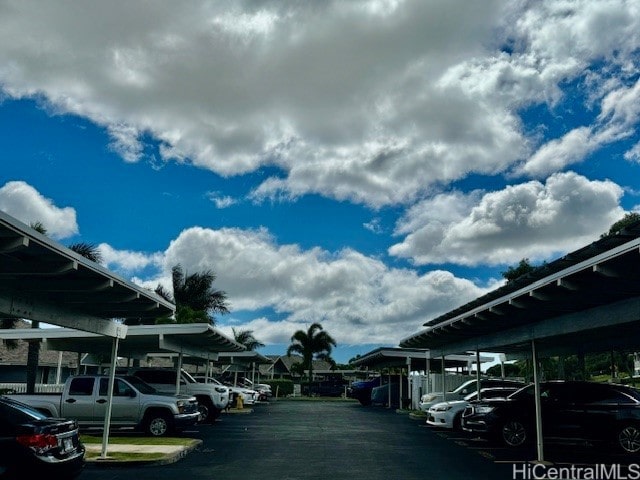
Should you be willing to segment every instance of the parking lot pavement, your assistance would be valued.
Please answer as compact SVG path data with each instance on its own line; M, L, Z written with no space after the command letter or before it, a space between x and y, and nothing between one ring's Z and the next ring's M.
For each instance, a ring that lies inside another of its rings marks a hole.
M379 407L363 407L356 403L330 402L275 401L269 404L256 407L252 415L224 415L213 425L203 425L182 435L202 440L201 446L176 463L159 466L117 467L89 465L81 475L79 480L131 480L172 480L179 479L198 480L235 477L304 480L310 479L387 480L422 480L426 478L451 479L512 479L511 466L488 458L428 428L424 424L392 410Z
M640 469L638 474L634 473L640 458L636 456L617 453L601 446L590 445L583 442L570 443L547 440L544 444L544 456L545 464L561 468L562 467L578 466L582 468L608 468L613 465L621 467L620 478L640 478ZM536 465L537 454L535 445L521 448L509 448L492 443L484 439L461 432L424 425L423 427L431 431L436 435L445 440L454 443L467 450L483 457L497 464L509 465L512 469L514 465ZM628 471L629 466L634 470Z

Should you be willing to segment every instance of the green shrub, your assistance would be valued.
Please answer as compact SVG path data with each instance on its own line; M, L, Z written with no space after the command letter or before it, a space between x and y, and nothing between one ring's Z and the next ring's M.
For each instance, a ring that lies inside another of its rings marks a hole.
M282 397L293 394L293 381L289 379L271 379L267 380L261 380L261 383L270 384L273 395L275 396L277 391L278 397Z

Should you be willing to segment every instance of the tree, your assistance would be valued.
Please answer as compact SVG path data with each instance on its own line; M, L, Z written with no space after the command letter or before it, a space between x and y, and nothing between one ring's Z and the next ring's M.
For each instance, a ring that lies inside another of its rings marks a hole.
M612 224L608 232L601 235L601 238L603 238L615 235L626 227L640 221L640 213L632 212L626 214L622 219Z
M510 267L505 271L501 273L508 283L524 275L532 272L539 268L530 264L528 258L523 258L516 267Z
M102 256L100 252L96 246L92 244L83 242L79 242L70 245L69 248L75 252L88 259L96 263L100 263L102 260Z
M328 361L333 364L335 363L331 357L332 347L337 346L336 342L323 328L319 323L312 323L306 332L303 330L299 330L294 333L291 338L291 344L287 350L287 357L293 353L297 353L303 356L303 366L309 371L308 375L309 383L311 383L313 378L313 360L318 359Z
M226 292L214 289L213 284L216 278L213 272L209 270L204 272L187 275L183 273L182 267L178 264L172 268L172 284L173 290L172 294L159 284L155 290L156 293L166 299L175 303L176 307L176 323L185 323L204 322L215 325L214 313L224 314L229 313Z
M256 339L253 334L253 330L237 330L233 327L232 329L235 341L245 346L248 350L252 351L265 346L265 345Z

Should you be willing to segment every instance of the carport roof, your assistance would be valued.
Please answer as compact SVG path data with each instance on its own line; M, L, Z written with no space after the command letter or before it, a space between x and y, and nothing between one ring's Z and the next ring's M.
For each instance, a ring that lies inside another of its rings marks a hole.
M120 331L126 332L126 326L113 324L112 319L128 319L145 320L171 316L175 310L175 306L152 291L139 286L118 276L99 265L70 250L0 210L0 315L29 319L72 328L115 336L123 336Z
M471 302L425 323L425 329L400 341L401 347L438 349L443 353L473 350L513 352L529 349L532 338L549 354L603 351L613 348L640 347L640 239L640 221L622 230L615 235L602 238L585 247L570 253Z
M203 323L194 324L172 324L129 326L126 337L119 341L118 355L129 358L143 358L146 354L155 353L180 353L205 359L209 357L213 360L219 352L243 352L245 347L226 336L209 324ZM110 356L112 347L112 339L101 335L65 328L41 328L39 329L28 329L0 330L1 339L44 340L47 349Z
M380 368L397 368L406 367L410 359L411 365L415 367L428 359L433 364L438 364L442 361L441 356L433 356L430 350L422 349L398 348L382 347L371 351L352 361L352 364L359 367ZM475 354L453 354L445 356L445 368L456 367L467 367L470 362L475 362ZM493 360L493 358L486 357L481 357L481 362L488 362Z

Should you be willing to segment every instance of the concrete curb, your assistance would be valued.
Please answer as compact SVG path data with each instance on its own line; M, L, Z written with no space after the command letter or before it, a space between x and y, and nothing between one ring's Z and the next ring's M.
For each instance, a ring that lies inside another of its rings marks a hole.
M197 439L193 439L192 444L183 446L177 445L139 445L117 444L109 445L107 453L122 452L151 453L160 453L164 455L160 458L156 458L147 460L143 459L121 459L114 457L107 456L106 458L86 458L85 462L87 466L106 466L110 467L117 466L164 465L174 463L182 459L188 454L201 446L203 442ZM85 445L88 451L101 451L101 445Z

